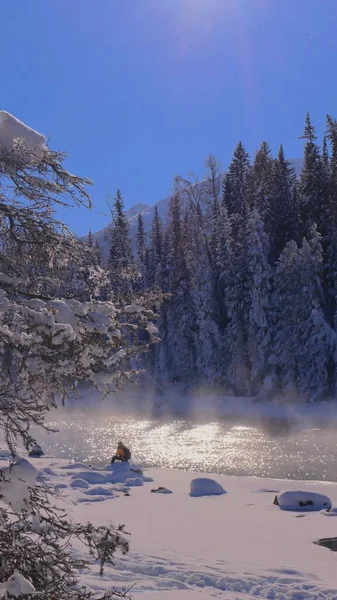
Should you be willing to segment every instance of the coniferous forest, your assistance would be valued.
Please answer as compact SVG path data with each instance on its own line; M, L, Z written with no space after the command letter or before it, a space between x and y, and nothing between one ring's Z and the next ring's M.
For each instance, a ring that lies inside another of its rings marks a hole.
M267 143L263 142L251 161L242 143L237 144L228 170L224 173L213 155L206 160L206 177L201 180L176 177L167 220L163 222L155 209L151 232L145 231L142 213L138 215L137 240L130 239L121 192L117 192L113 207L108 267L115 295L124 294L131 288L139 292L154 289L164 293L157 324L161 341L154 346L144 363L159 384L176 383L183 387L212 386L236 395L247 395L287 393L313 399L334 396L336 386L337 302L337 121L328 116L323 141L318 143L315 130L308 113L303 133L304 149L301 174L297 175L291 162L286 159L282 145L274 158ZM89 245L95 245L90 236Z

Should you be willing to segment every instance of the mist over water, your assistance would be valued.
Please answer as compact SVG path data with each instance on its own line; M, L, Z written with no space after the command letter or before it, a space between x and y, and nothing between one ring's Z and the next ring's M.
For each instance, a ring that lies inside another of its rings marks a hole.
M327 417L324 421L315 419L315 414L309 418L291 411L280 416L260 413L258 417L251 410L241 411L237 414L195 418L178 418L171 415L155 416L134 411L123 414L110 406L103 407L91 406L81 410L65 409L55 411L48 423L51 427L58 429L58 433L48 435L39 431L38 438L45 451L56 456L86 462L93 465L101 465L109 462L120 439L132 450L132 460L147 467L159 467L209 473L275 478L304 479L337 481L337 424Z

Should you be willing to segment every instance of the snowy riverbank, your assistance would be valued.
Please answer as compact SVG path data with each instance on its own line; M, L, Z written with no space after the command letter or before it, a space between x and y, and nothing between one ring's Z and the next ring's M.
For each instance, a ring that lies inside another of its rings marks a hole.
M130 554L119 556L114 567L106 567L104 576L100 577L97 568L82 574L83 581L95 590L105 589L115 584L119 586L133 586L132 595L140 600L207 600L213 598L225 598L229 600L247 600L252 597L278 600L337 599L337 554L312 543L317 539L337 535L337 519L319 512L287 512L272 504L275 494L280 490L307 490L329 495L333 505L337 506L337 484L332 483L288 481L220 476L215 478L226 489L227 494L211 497L191 498L189 494L191 480L196 474L177 471L150 469L142 477L125 469L124 465L117 464L113 470L92 470L79 464L76 468L67 461L50 458L30 459L43 477L62 491L67 512L77 521L91 520L94 524L105 523L124 523L130 535ZM150 493L159 486L166 486L173 494ZM87 482L81 487L72 487L76 478ZM81 552L81 547L75 547L76 552Z

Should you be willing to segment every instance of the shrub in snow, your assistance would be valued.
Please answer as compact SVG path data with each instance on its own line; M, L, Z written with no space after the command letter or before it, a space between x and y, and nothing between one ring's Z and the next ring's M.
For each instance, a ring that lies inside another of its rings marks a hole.
M89 483L83 479L77 478L76 478L71 482L70 486L73 488L79 488L88 489L89 487Z
M107 475L103 474L102 472L90 471L81 471L73 475L73 479L81 479L85 481L90 484L102 484L107 483Z
M328 496L318 493L307 491L292 491L280 492L275 498L274 503L278 505L282 510L293 511L319 511L323 509L330 509L332 505L331 500Z
M195 497L217 495L225 494L226 492L222 486L222 485L218 483L214 480L209 478L197 478L192 480L190 486L190 497Z
M112 496L114 495L112 491L107 488L104 488L100 486L96 486L98 487L93 487L89 489L85 492L87 495L100 496Z
M125 484L129 487L136 486L143 486L144 484L143 479L139 477L135 477L137 478L128 478L125 480Z

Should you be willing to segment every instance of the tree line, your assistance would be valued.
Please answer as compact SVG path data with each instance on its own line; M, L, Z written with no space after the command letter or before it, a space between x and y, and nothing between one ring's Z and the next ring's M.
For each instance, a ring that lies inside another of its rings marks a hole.
M156 289L164 293L158 321L160 344L154 346L146 365L162 385L173 381L185 387L206 385L219 387L229 393L244 395L287 393L312 398L331 397L335 392L337 377L336 368L337 286L337 121L328 115L323 143L319 146L314 126L308 113L303 133L304 149L301 174L297 176L292 163L286 159L282 145L274 158L267 143L263 142L252 161L241 142L237 145L227 172L223 173L217 160L211 155L206 162L206 175L204 180L176 178L166 224L161 220L156 206L150 233L145 231L142 213L138 215L135 257L132 248L121 192L117 192L114 204L108 269L116 283L119 270L124 270L124 280L118 284L124 291L130 285L141 291ZM125 282L125 269L129 270L130 279Z

